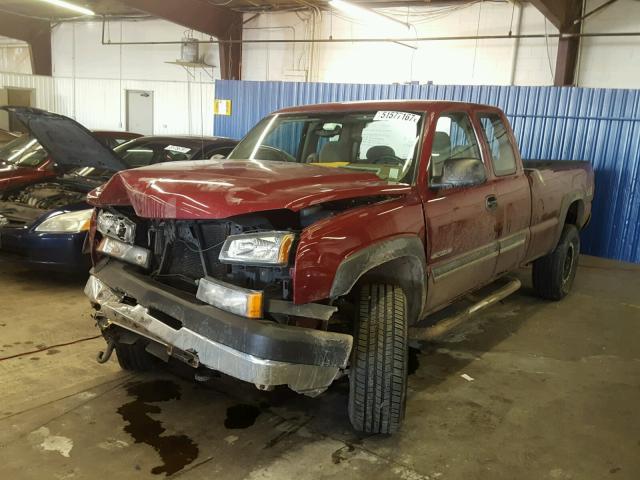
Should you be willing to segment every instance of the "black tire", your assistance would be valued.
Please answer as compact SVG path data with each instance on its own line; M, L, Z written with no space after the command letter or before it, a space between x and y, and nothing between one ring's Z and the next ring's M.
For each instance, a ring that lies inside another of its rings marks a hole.
M139 371L139 372L152 370L156 364L156 359L150 353L146 352L146 342L138 341L132 344L116 343L115 347L118 363L122 369L130 371Z
M564 228L557 246L551 253L534 261L532 272L533 287L539 297L550 300L561 300L570 292L576 273L580 247L579 232L575 225L567 224Z
M359 291L359 309L355 327L354 342L350 368L349 418L354 428L359 431L370 433L393 433L398 431L404 418L406 398L408 356L406 298L402 289L398 286L386 284L365 284Z

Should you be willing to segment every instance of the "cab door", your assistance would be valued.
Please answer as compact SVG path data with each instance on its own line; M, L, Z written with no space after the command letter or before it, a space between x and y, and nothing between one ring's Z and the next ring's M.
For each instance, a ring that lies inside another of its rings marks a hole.
M486 156L490 158L493 172L497 205L495 213L496 217L496 230L499 249L495 276L517 269L525 257L529 236L529 229L531 217L531 198L529 182L523 170L514 139L506 119L497 111L481 112L476 114L486 150Z
M498 252L496 231L497 219L495 186L490 180L490 168L482 154L478 133L468 113L464 111L442 112L437 119L432 136L431 155L428 166L428 189L424 206L427 229L427 259L429 274L428 300L427 311L433 311L450 303L458 297L487 283L493 278ZM465 166L481 168L482 176L464 185L450 183L452 167Z

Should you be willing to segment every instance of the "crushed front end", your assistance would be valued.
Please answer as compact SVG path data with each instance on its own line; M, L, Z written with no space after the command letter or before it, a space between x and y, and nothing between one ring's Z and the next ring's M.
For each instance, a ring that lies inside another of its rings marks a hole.
M338 308L322 303L297 305L292 302L290 260L296 241L296 229L284 227L293 223L284 214L240 216L221 220L166 220L138 218L130 207L97 210L90 237L95 264L85 290L93 305L98 326L109 344L143 342L147 353L164 360L175 358L197 369L214 370L254 384L262 390L285 384L297 392L314 396L325 390L346 368L352 345L352 335L327 331L327 324Z

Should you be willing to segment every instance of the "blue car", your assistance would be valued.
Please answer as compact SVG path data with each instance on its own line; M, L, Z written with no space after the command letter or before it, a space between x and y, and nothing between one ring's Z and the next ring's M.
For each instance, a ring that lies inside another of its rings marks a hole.
M179 137L158 136L140 137L116 147L113 151L106 147L81 125L70 118L36 109L17 107L1 107L26 125L32 135L50 155L56 164L58 175L50 179L0 192L0 256L13 258L40 268L71 272L87 272L90 266L90 258L83 250L93 209L84 201L87 193L105 182L117 171L162 162L217 158L224 158L233 148L237 142L228 138L183 136Z

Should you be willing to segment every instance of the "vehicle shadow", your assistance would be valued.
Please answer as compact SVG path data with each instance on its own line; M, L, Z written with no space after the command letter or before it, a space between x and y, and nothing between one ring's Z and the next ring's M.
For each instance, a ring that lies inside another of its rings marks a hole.
M457 329L437 341L429 342L410 342L408 400L408 410L416 397L436 390L441 383L464 372L466 367L484 353L490 351L521 328L529 318L546 305L534 295L529 279L531 271L525 270L517 274L524 285L521 290L468 321ZM313 398L295 393L285 387L280 387L268 392L259 391L253 386L222 375L218 375L200 385L206 389L210 389L233 398L239 405L250 406L264 412L275 414L292 425L285 436L294 433L297 428L309 428L315 433L343 441L349 444L358 444L371 435L357 433L350 426L347 410L348 402L349 382L347 377L339 378L323 395ZM193 372L187 367L175 365L170 367L171 372L189 380L193 380Z

